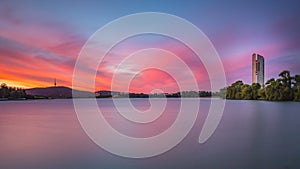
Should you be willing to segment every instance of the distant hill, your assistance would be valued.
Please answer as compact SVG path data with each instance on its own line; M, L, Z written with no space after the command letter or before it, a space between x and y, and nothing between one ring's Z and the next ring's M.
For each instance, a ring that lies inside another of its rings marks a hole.
M37 88L26 89L25 91L27 95L41 96L53 98L72 98L72 89L67 87L61 86L54 87L53 85L53 87ZM74 89L75 95L73 96L77 98L86 97L95 97L95 94L91 92L89 92L77 90Z

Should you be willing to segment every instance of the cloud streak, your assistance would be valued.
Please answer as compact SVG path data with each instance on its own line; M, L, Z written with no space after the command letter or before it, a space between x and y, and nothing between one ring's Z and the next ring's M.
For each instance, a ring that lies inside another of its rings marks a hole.
M187 19L203 30L212 41L221 57L229 84L237 80L242 80L251 84L251 55L255 52L266 57L266 79L277 76L280 71L286 69L291 70L293 74L300 74L299 60L300 52L300 22L299 24L300 13L295 3L267 2L258 4L234 2L222 5L214 2L189 2L184 9L175 3L166 1L157 3L134 4L138 9L129 9L119 3L106 3L106 8L100 2L86 3L81 2L73 3L71 7L69 2L60 3L56 5L38 1L29 1L25 3L17 3L13 1L2 1L0 5L0 81L14 84L25 87L43 87L52 85L55 77L58 81L58 85L71 86L73 70L78 55L87 38L99 28L110 21L124 15L144 11L157 11L171 13ZM111 86L111 79L116 68L124 58L136 51L147 48L158 48L170 51L182 59L192 71L201 89L210 90L210 82L204 65L190 49L181 43L173 39L155 35L144 35L129 38L118 44L109 52L97 70L91 69L88 60L84 63L87 69L82 72L86 77L91 77L94 71L96 71L96 90L109 90ZM173 78L161 71L155 70L147 70L136 75L131 84L130 90L136 92L147 92L155 88L163 88L167 93L179 89ZM135 73L135 67L141 63L137 60L129 65L123 65L123 73ZM173 62L162 55L158 61L170 67L175 66ZM191 83L185 76L183 70L177 68L180 82ZM113 7L118 10L107 10ZM258 10L252 10L253 5ZM119 82L121 86L126 82ZM272 7L267 3L273 3ZM94 46L100 48L102 46ZM195 8L196 6L202 9Z

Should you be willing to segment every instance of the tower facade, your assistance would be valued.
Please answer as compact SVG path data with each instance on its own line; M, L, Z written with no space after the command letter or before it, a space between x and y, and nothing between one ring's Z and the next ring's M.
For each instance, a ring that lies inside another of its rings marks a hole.
M264 84L264 75L265 77L264 70L264 57L258 54L254 53L252 56L252 83L259 83L263 88Z

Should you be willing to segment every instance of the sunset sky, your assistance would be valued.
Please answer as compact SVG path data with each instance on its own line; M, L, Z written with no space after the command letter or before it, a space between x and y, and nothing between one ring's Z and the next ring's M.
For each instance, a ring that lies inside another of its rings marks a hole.
M220 56L224 66L228 85L237 80L242 80L247 83L251 83L251 53L259 53L265 57L265 66L266 80L272 77L277 77L281 70L290 70L292 74L300 74L300 3L296 1L225 1L209 1L205 2L191 1L121 1L67 1L1 0L0 5L0 83L7 83L8 85L28 88L52 86L55 77L59 86L72 86L72 79L73 69L78 55L83 45L94 32L111 21L125 15L141 12L160 12L174 14L191 22L204 32L212 42ZM170 38L157 35L144 35L130 38L115 46L99 67L96 79L96 90L110 89L110 78L115 67L125 57L137 50L152 47L169 50L181 57L193 71L201 89L209 91L210 85L206 71L201 62L195 60L194 54L186 47L180 43ZM178 90L176 83L170 75L156 70L148 70L138 74L130 87L132 92L148 92L155 88L160 88L170 93ZM166 59L161 55L161 61L172 67L172 61ZM126 74L131 72L133 67L127 67ZM178 69L179 75L182 70ZM135 65L139 64L137 59ZM183 75L182 80L186 80Z

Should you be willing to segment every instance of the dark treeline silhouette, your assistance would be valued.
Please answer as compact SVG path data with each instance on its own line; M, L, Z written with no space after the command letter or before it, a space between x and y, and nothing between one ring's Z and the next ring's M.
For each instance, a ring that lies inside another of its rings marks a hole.
M237 81L229 86L225 88L221 89L219 94L224 98L228 99L257 100L280 101L300 101L300 75L291 76L290 71L284 70L278 76L280 77L277 79L271 78L266 82L264 87L263 87L258 83L254 83L250 85L248 84L244 84L241 80Z
M161 98L165 97L170 98L189 97L210 97L213 95L212 92L208 91L187 91L172 93L156 93L152 94L136 93L126 93L120 92L102 91L97 91L98 95L95 96L98 98L112 98L110 97L117 98L150 98Z
M13 87L9 87L4 83L1 84L0 93L0 97L2 100L7 99L19 99L24 98L24 99L28 97L28 96L25 91L24 89Z
M0 89L0 100L9 100L32 99L44 99L69 98L73 98L72 89L67 87L60 86L41 88L24 89L20 88L13 87L9 87L3 82ZM79 96L75 96L75 98L89 98L93 97L100 98L128 98L160 98L165 97L169 98L188 97L210 97L213 95L212 92L206 91L187 91L172 93L157 93L153 94L135 93L116 92L110 91L99 91L94 93L90 92L75 90L75 93Z

